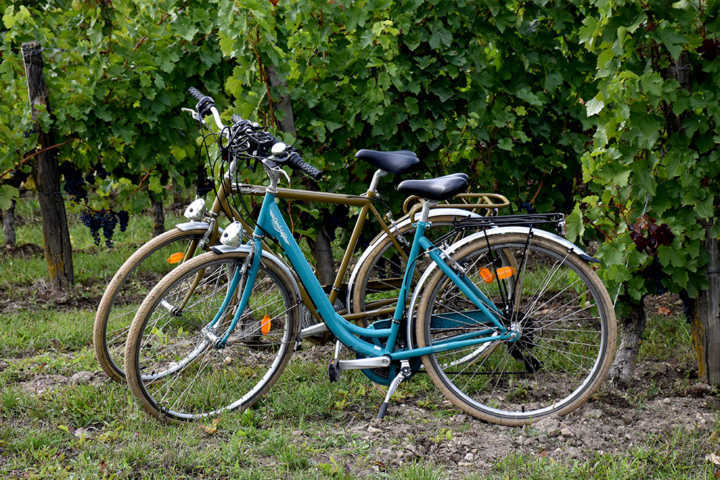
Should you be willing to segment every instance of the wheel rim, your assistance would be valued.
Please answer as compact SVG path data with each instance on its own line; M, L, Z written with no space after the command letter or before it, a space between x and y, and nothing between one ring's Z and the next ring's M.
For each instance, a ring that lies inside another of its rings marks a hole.
M105 357L101 363L104 369L110 368L112 372L107 372L111 377L113 373L124 378L124 349L131 322L143 298L158 281L171 270L181 264L188 256L188 243L200 239L201 234L188 234L171 240L158 246L136 261L132 267L124 276L121 283L112 292L112 296L107 299L103 296L99 310L104 308L103 317L99 317L96 321L102 323L101 351L96 354ZM168 260L172 254L176 254L180 251L186 251L182 261L170 264Z

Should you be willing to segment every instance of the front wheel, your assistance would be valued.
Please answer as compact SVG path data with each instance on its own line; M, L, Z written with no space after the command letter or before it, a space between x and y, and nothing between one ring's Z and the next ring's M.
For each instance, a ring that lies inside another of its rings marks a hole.
M495 305L500 323L520 334L516 339L477 344L422 357L426 371L434 383L453 404L477 418L504 425L525 425L548 415L568 413L584 403L605 378L615 352L616 320L610 297L596 274L583 260L563 246L545 239L518 234L504 234L480 239L462 248L453 256L466 271L467 278L487 297L486 306ZM492 330L492 326L454 283L439 271L428 280L421 297L416 328L416 338L420 347L450 342L456 337L473 338L473 332ZM516 265L506 265L506 258L513 258Z
M143 301L131 325L125 351L125 369L129 386L145 410L160 419L189 420L215 415L227 410L247 408L260 398L277 379L290 358L297 335L299 310L298 300L287 273L273 262L262 258L246 309L238 317L238 321L224 348L218 348L205 328L221 310L212 333L221 338L237 312L242 287L230 288L231 282L239 280L239 285L244 285L247 272L242 267L248 252L235 252L221 255L209 253L193 258L164 277Z

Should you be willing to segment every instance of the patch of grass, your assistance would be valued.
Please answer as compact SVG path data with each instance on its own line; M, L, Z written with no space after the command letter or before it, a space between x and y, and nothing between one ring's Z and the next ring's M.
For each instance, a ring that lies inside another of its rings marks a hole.
M23 431L21 436L20 431L16 430L12 438L6 439L6 449L10 454L21 455L28 452L45 451L50 451L54 450L56 452L68 442L68 433L58 429L51 430L41 427L31 430Z
M41 255L24 257L25 256L18 256L2 255L0 263L0 289L7 291L8 295L12 295L11 287L18 285L26 285L34 283L38 279L47 278L47 264Z
M631 448L627 454L597 454L587 462L564 463L556 461L551 458L520 456L510 456L497 463L494 469L499 479L529 478L540 480L561 478L571 480L577 479L640 480L651 478L660 478L670 480L683 480L693 478L714 478L714 466L703 459L708 449L705 440L697 433L677 429L673 434L649 439L645 444Z
M62 354L55 352L48 352L33 356L16 359L11 362L4 370L0 372L0 385L28 380L37 375L55 374L60 375L70 376L79 371L97 370L97 365L93 351L89 348L80 351L74 354Z
M11 386L9 387L4 387L0 393L0 418L10 419L30 416L34 412L41 410L42 406L42 402L36 397L21 391L17 388Z
M414 462L395 470L386 478L391 478L401 480L440 480L453 477L453 474L445 469L426 463Z
M348 383L347 376L343 376L339 382L333 384L328 381L326 369L322 365L308 362L291 361L280 378L261 402L261 408L266 408L267 413L277 419L285 419L292 418L300 420L310 418L320 418L330 416L335 410L335 403L341 399L341 395L337 391Z
M293 444L292 439L287 435L280 433L275 433L266 441L263 449L266 453L275 457L279 464L283 466L289 471L306 470L310 464L307 452L303 448Z
M129 394L125 385L117 384L108 384L99 386L81 385L62 387L48 392L42 396L47 406L39 417L57 422L65 422L74 428L93 426L100 426L113 423L117 419L127 417L129 405Z
M682 359L693 358L692 342L690 334L690 327L683 315L666 316L654 314L649 314L647 319L646 328L638 356L639 360L653 359L659 361L678 361Z
M92 328L95 312L88 310L75 310L63 311L44 309L26 310L0 316L0 356L11 356L38 351L58 350L62 351L77 350L92 343Z

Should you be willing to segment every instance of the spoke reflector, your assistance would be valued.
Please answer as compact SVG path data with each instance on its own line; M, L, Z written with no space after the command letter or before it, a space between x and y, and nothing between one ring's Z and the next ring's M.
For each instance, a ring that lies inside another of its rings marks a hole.
M481 268L479 272L480 276L481 276L485 283L492 283L494 280L494 274L487 268Z
M506 266L507 267L502 267L497 269L497 278L503 280L501 279L506 279L512 277L515 273L515 272L514 268Z
M261 332L263 335L267 335L270 331L271 327L271 319L269 315L265 314L262 320L261 325Z
M167 263L170 264L176 264L182 262L185 257L185 253L183 252L176 252L172 254L167 258Z

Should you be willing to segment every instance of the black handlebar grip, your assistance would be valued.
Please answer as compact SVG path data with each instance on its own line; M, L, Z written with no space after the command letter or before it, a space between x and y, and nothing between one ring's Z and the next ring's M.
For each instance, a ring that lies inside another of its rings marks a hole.
M197 89L193 87L189 87L188 92L198 101L200 101L205 95L203 94Z
M315 167L309 164L303 160L297 152L291 152L286 162L291 168L299 170L316 180L320 179L323 173Z
M209 115L211 112L211 107L215 107L215 102L213 98L205 95L197 89L193 87L189 87L188 91L197 101L196 109L200 115L205 116Z

